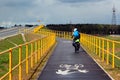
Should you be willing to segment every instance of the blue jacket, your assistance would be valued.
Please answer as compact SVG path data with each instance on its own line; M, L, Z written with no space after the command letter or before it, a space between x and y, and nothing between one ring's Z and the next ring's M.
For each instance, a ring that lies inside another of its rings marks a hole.
M79 32L78 31L74 31L73 34L74 37L78 37L79 36Z

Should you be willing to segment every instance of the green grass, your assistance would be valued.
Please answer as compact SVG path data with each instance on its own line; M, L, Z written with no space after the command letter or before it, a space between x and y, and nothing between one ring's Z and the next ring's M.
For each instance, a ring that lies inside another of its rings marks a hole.
M9 38L3 39L3 40L0 40L0 52L1 52L8 49L16 46L14 44L16 44L17 45L23 44L24 42L21 35L20 34L12 37L8 37ZM9 63L9 55L8 52L0 55L0 76L4 75L6 72L8 72L8 67L9 67L8 64ZM13 50L13 53L14 55L12 55L13 56L13 64L15 65L16 63L18 63L18 60L17 59L18 57L17 56L19 55L17 53L18 52L18 49L15 50ZM13 44L13 43L15 43ZM11 43L12 42L12 43Z
M109 35L107 36L103 36L103 37L111 40L120 41L120 37L114 37Z
M1 52L12 47L13 47L15 46L7 41L9 40L4 39L6 40L1 40L0 43L0 52Z
M18 44L23 44L24 42L21 35L15 35L17 36L9 37L0 41L0 52L1 52L10 48L15 47L15 45L13 44L20 45ZM13 42L15 44L10 43Z
M10 37L0 41L0 52L6 50L10 48L14 47L16 46L8 41L11 41L16 44L19 45L24 43L24 42L21 35L17 35L17 36ZM8 66L9 60L9 53L7 52L8 53L1 54L0 57L0 77L4 75L4 74L8 72L9 68L9 64ZM17 49L13 49L12 52L12 67L16 66L19 62L19 48L15 48ZM22 46L22 60L24 60L26 56L25 52L26 54L26 46L24 46L26 45ZM29 35L27 34L28 37L26 38L29 38L29 36L33 38L35 37L35 38L39 36L31 35L32 34ZM28 46L29 50L29 54L30 56L31 47L30 43ZM35 42L34 45L32 46L35 46ZM32 40L31 38L30 40ZM35 50L34 48L33 50ZM16 72L15 73L16 75Z
M120 44L116 43L115 44L115 55L119 57L120 57ZM105 38L116 41L120 41L120 37L108 36L110 35L106 36L103 36L101 37ZM115 59L115 63L116 67L119 67L120 69L120 60L116 58ZM109 42L109 49L112 54L113 43L111 42ZM107 41L104 41L104 49L107 49ZM110 64L112 61L112 55L110 55L109 58ZM100 46L102 47L102 40ZM106 57L106 55L108 53L104 52L107 53L105 55L105 59ZM101 52L101 54L102 54L102 53Z
M24 42L21 35L20 34L12 37L7 38L7 40L11 41L16 44L19 45L24 43Z
M8 54L2 54L4 55L0 55L0 76L6 73L7 71L8 73L8 65L9 59L8 58Z

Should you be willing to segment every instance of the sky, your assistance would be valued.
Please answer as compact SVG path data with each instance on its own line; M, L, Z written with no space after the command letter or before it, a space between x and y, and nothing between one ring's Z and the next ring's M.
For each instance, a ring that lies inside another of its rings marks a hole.
M116 11L116 23L119 24L120 24L120 0L0 0L0 26L7 26L17 24L66 24L70 23L77 24L84 24L88 23L93 24L111 24L112 22L112 11L113 5L115 5Z

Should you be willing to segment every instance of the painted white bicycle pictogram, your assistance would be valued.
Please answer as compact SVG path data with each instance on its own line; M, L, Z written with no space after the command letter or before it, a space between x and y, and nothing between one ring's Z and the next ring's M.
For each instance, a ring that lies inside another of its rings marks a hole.
M56 74L66 75L80 72L81 73L85 73L89 72L89 71L85 69L81 69L84 68L84 65L80 64L76 64L72 65L68 64L63 64L59 65L60 70L59 68L56 72Z

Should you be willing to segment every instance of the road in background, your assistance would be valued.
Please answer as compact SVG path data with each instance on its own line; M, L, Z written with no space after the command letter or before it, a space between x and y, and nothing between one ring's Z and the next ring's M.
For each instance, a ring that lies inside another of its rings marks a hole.
M19 32L22 30L23 33L24 29L34 29L31 27L32 28L20 27L14 27L16 28L12 28L3 30L0 31L0 39L4 39L4 38L16 35L22 32Z

